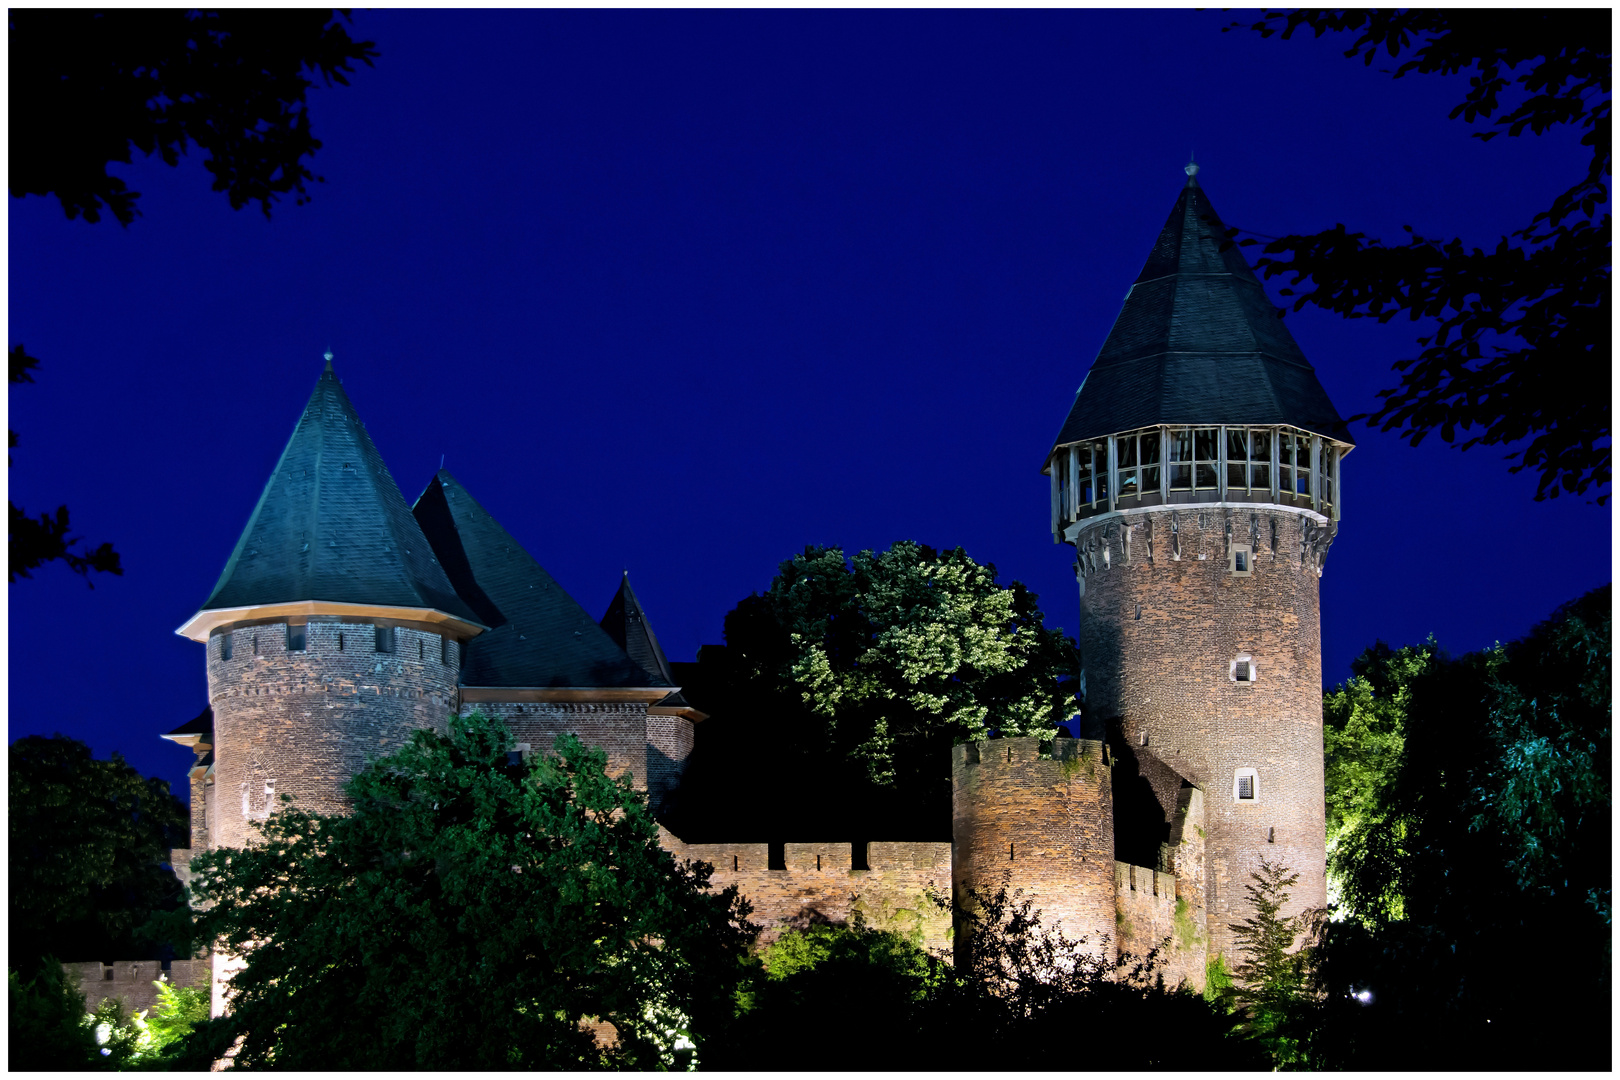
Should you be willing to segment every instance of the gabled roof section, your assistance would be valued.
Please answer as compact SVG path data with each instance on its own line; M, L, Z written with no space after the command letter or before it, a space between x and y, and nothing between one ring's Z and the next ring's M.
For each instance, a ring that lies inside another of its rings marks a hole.
M446 470L440 470L416 502L412 511L459 594L491 629L467 644L461 682L468 687L551 688L674 688L672 683L661 671L649 671L632 661L614 641Z
M213 740L214 716L210 705L196 717L177 728L159 737L196 749L200 747L211 747Z
M1158 424L1292 425L1349 444L1349 431L1237 245L1224 248L1226 229L1196 179L1197 166L1188 165L1188 179L1079 392L1054 446Z
M457 595L338 380L329 361L222 574L202 610L233 609L311 601L385 608L432 609L474 625L479 621Z

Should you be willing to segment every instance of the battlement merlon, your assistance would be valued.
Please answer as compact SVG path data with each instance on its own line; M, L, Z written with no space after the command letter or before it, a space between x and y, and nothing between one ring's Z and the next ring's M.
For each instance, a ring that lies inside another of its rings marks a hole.
M1105 743L1099 740L1063 738L1044 740L1034 737L1004 737L960 744L952 748L952 773L962 768L976 766L988 774L1016 773L1034 769L1049 768L1062 771L1072 770L1076 764L1090 765L1080 773L1088 776L1098 767L1108 768L1111 764Z

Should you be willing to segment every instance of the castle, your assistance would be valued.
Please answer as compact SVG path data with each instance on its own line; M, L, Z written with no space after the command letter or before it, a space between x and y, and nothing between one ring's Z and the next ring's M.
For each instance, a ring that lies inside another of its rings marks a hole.
M1318 578L1339 517L1339 461L1353 444L1318 380L1187 167L1187 182L1047 456L1052 539L1072 546L1080 596L1084 715L1069 739L994 738L954 748L952 842L689 844L663 829L660 839L674 854L711 862L716 886L738 884L767 930L861 917L943 951L951 940L949 914L927 898L946 889L1010 886L1092 947L1140 953L1169 939L1169 979L1202 983L1208 959L1233 954L1229 924L1247 916L1243 885L1264 856L1300 872L1293 908L1324 903L1324 815ZM248 843L281 794L318 813L344 811L343 783L370 760L399 748L416 728L443 728L448 714L484 710L506 722L521 752L543 752L565 731L606 750L612 773L628 773L656 811L679 781L705 715L690 703L626 577L602 620L590 617L450 473L441 470L408 505L361 423L328 358L326 367L213 592L178 632L205 647L209 709L165 737L193 748L191 850L173 853L182 877L193 852ZM232 960L213 958L216 1010Z

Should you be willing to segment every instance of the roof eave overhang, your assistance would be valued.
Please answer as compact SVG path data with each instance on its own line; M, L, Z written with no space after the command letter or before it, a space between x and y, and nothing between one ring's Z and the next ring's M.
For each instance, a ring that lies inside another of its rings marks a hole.
M222 626L248 622L296 617L335 617L362 620L386 620L421 624L460 639L472 638L489 628L433 608L359 604L313 600L201 610L177 630L176 634L204 643L212 631Z
M635 703L651 705L668 697L676 688L668 687L517 687L463 686L458 690L463 704L512 702L535 703Z
M696 724L708 718L709 714L688 706L672 707L661 707L655 706L648 709L649 715L662 716L676 716L685 718Z

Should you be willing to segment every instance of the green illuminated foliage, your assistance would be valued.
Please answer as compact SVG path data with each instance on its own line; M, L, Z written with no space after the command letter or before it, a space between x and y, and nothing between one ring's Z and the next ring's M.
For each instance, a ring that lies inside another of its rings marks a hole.
M734 811L738 800L791 827L807 827L806 812L826 827L828 815L847 814L855 828L884 814L885 820L940 819L948 836L950 746L991 732L1047 738L1076 711L1072 678L1080 667L1072 639L1046 628L1034 595L1019 583L1000 586L994 565L977 563L960 548L943 552L908 540L881 552L863 551L848 559L838 547L811 547L782 565L766 592L744 599L727 617L725 655L699 664L700 679L711 691L716 719L702 725L687 791L721 790ZM772 771L756 784L749 779L764 762Z
M348 785L353 814L329 818L287 806L263 823L263 841L248 849L211 851L193 860L194 894L203 905L198 932L223 952L246 957L246 969L234 977L231 1015L199 1026L187 1042L198 1057L242 1035L237 1066L327 1069L679 1067L702 1055L704 1034L729 1022L752 931L735 890L709 891L707 866L680 866L658 845L656 825L627 777L609 777L604 753L559 736L553 753L509 765L510 734L498 721L476 715L452 719L448 736L418 731L407 746L357 775ZM612 1023L618 1044L601 1048L582 1024L593 1018Z
M171 847L189 844L189 818L185 807L172 795L166 781L142 776L115 753L107 760L94 760L89 747L72 738L27 736L9 746L8 838L11 966L30 977L48 954L71 960L155 958L165 943L183 955L189 947L189 929L183 890L168 864Z

